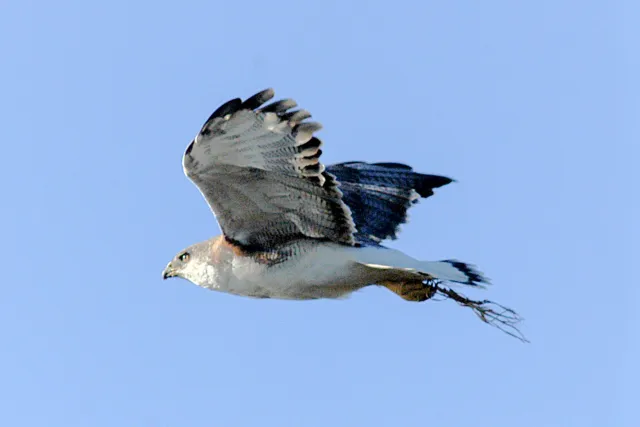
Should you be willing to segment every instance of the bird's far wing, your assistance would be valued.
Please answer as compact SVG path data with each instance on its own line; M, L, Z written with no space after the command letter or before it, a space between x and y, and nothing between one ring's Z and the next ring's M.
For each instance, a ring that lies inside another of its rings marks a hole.
M344 203L335 177L326 171L319 159L321 142L313 133L321 128L319 123L304 121L311 116L305 109L289 111L297 105L292 99L286 99L262 106L274 96L274 90L267 89L243 101L239 98L226 102L212 114L187 149L183 157L184 172L197 186L213 211L224 234L232 242L248 249L265 250L273 247L279 243L302 237L323 239L353 245L355 228L348 206Z
M377 244L386 239L395 239L400 225L407 222L407 210L421 198L426 198L434 194L434 189L450 183L452 179L443 176L422 174L415 172L407 165L395 163L382 163L347 162L327 166L327 170L339 180L344 202L350 207L357 230L355 237L356 241L363 244Z

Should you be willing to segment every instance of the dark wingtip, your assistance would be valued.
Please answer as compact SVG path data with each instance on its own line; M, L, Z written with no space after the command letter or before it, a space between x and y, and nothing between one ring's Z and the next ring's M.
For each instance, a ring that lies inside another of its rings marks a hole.
M191 142L188 146L185 152L185 156L190 154L193 148L195 141L195 139L191 141Z
M253 110L258 108L268 101L272 99L275 95L275 91L271 88L266 88L268 89L263 90L248 98L243 102L242 101L241 109Z
M241 108L242 102L240 98L236 98L231 100L230 100L223 104L214 111L210 116L205 123L209 124L208 123L214 119L219 117L223 117L229 114L233 114Z
M445 176L417 174L418 176L417 182L415 186L415 189L421 197L428 197L434 194L433 189L442 187L455 181L454 180Z
M404 170L411 171L414 169L410 166L405 164L392 162L380 162L376 163L373 163L373 165L378 166L394 169L400 169Z
M285 113L288 110L297 106L297 103L292 99L281 99L283 100L276 101L261 108L260 107L260 111L265 112L271 112L279 114Z

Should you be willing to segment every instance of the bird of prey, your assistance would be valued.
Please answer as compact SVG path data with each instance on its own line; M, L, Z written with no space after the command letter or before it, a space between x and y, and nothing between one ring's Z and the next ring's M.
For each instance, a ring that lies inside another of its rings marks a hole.
M204 288L248 297L299 300L345 297L357 290L373 285L384 287L408 301L426 301L438 295L472 309L483 321L524 340L515 325L521 319L514 311L487 300L474 301L459 293L460 288L480 288L489 281L471 265L455 260L421 261L381 244L385 239L395 239L400 225L406 222L408 209L420 199L433 195L435 189L452 182L451 178L414 172L410 166L397 163L372 163L354 161L325 166L320 162L322 141L313 134L322 127L319 123L306 120L312 116L292 99L284 99L264 105L274 97L273 89L266 89L244 100L232 99L214 111L182 155L185 175L198 187L216 218L223 234L193 245L179 252L163 271L163 278L180 277Z

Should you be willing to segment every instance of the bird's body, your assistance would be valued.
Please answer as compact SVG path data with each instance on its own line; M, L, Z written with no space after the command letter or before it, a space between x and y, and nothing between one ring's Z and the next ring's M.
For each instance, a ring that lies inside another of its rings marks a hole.
M453 181L447 177L416 173L408 165L393 163L345 162L325 167L320 161L322 143L313 133L322 127L317 123L305 121L311 115L305 110L290 110L297 105L293 100L284 100L261 106L275 94L270 88L245 100L235 99L224 104L213 113L188 147L183 158L184 173L197 185L216 217L224 234L193 245L178 254L163 272L163 277L182 277L204 288L248 297L299 300L326 298L341 298L369 285L382 285L408 301L424 301L438 294L472 308L481 319L513 334L518 317L514 312L489 301L472 301L452 289L460 286L481 287L489 281L472 266L455 260L419 261L399 251L382 246L382 240L395 238L400 225L406 222L407 210L420 199L432 196L435 189Z
M341 298L368 285L395 282L420 284L428 278L438 274L444 279L468 280L467 276L455 269L449 261L431 262L420 262L399 251L379 246L356 247L330 242L318 242L312 239L299 239L270 251L244 252L221 236L199 243L211 253L212 269L200 269L204 275L196 280L205 288L249 297L300 300L326 298ZM385 263L395 266L390 268Z

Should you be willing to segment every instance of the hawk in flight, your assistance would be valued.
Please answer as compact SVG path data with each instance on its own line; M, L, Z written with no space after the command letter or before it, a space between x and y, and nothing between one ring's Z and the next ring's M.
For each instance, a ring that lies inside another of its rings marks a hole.
M459 293L460 288L480 288L489 281L471 265L455 260L421 261L381 244L385 239L395 239L400 225L406 222L408 209L420 199L433 195L433 190L452 182L451 178L414 172L410 166L396 163L370 163L355 161L325 166L320 162L322 141L313 135L322 127L319 123L306 120L312 116L289 98L264 105L274 97L274 90L267 89L244 100L237 98L224 103L209 118L187 148L183 157L184 172L198 188L216 217L223 234L193 245L179 252L162 273L163 278L181 277L201 287L248 297L302 300L324 298L339 298L370 285L382 286L408 301L425 301L437 296L453 300L472 309L480 319L524 340L515 324L521 319L514 311L487 300L472 300Z

